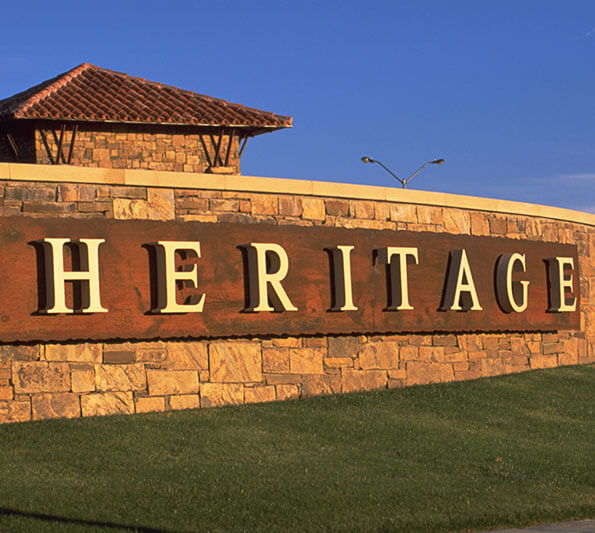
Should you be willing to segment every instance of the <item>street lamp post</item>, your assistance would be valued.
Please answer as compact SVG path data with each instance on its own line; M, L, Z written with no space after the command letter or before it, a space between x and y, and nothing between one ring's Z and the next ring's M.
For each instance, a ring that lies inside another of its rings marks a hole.
M372 159L369 157L365 156L361 158L361 162L368 163L377 163L401 183L403 189L405 189L407 184L424 168L430 164L442 165L445 161L443 158L426 161L423 165L407 178L403 180L395 174L381 162L377 160Z

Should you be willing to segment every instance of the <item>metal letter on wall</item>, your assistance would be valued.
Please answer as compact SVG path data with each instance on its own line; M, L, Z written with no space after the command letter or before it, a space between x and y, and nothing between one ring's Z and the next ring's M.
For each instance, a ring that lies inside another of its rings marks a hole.
M576 329L580 327L579 261L576 245L420 232L252 224L103 220L9 217L0 219L0 245L4 253L0 268L0 342L46 342L74 340L206 338L267 335L372 334L423 332L522 331Z

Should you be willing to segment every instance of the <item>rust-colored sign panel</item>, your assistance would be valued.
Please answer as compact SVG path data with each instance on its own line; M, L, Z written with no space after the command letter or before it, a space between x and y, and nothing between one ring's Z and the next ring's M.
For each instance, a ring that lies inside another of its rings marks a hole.
M353 230L334 228L214 223L12 218L1 219L0 308L0 342L245 336L466 331L523 331L573 329L579 328L579 267L576 246L495 238L395 231Z

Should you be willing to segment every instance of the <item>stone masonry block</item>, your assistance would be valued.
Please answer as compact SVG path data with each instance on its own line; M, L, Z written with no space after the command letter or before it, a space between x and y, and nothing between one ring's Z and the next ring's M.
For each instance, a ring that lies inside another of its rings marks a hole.
M40 345L2 345L0 348L0 363L9 363L15 360L28 361L35 361L40 359L41 349Z
M360 343L357 336L344 336L340 337L328 337L328 353L329 357L337 358L348 357L356 357L360 348Z
M12 367L12 377L15 393L60 392L70 392L70 371L68 363L20 362L22 361L14 361Z
M97 363L101 362L101 345L85 343L83 344L50 344L46 345L44 350L43 359L50 361L87 362L90 363Z
M408 223L418 223L417 210L416 206L412 205L399 204L395 204L390 206L390 215L389 213L390 220L399 222Z
M198 392L198 372L191 370L159 370L149 369L146 371L147 377L149 394L152 396L158 395L181 394L190 394Z
M185 395L173 395L169 397L170 408L173 410L196 409L200 407L200 403L198 394L189 394Z
M398 368L399 358L399 346L397 342L380 342L369 343L363 347L359 354L360 367L363 369L381 369Z
M443 363L426 361L409 361L406 366L407 374L407 385L411 385L433 383L451 381L454 379L454 375L452 365L447 363Z
M294 399L299 398L299 388L297 385L289 384L279 384L275 385L276 393L276 400L283 400Z
M244 388L245 399L245 403L255 403L270 402L276 400L275 386L271 385L264 385L266 386L248 387Z
M191 370L208 369L208 354L207 343L203 342L188 341L184 342L167 342L167 358L162 366L166 368L181 370Z
M341 374L342 380L342 392L349 392L378 389L386 387L388 378L386 370L361 370L343 369Z
M276 215L278 212L278 204L277 195L259 194L254 194L251 199L251 214L256 215Z
M302 214L302 218L308 220L317 220L321 221L325 219L326 214L325 210L324 199L308 197L305 197L301 199L303 211Z
M210 343L209 348L210 376L212 382L225 382L229 383L236 382L240 383L251 382L262 382L262 361L261 348L260 344L245 342L222 342L220 343Z
M324 374L323 363L323 358L327 350L314 348L302 348L300 349L290 349L290 372L296 374Z
M82 393L95 391L95 373L93 368L90 367L85 369L72 369L71 376L71 390L75 393Z
M289 372L290 367L289 360L289 349L285 348L266 348L262 350L263 364L263 371L269 373L280 373Z
M339 375L303 375L301 382L301 388L302 396L305 397L320 395L335 394L341 392L341 380Z
M31 404L30 400L23 400L19 401L0 401L0 423L15 422L19 422L31 420Z
M124 220L141 219L147 219L149 215L149 204L144 200L133 200L121 198L115 198L113 201L114 218Z
M36 394L32 396L32 416L34 420L40 419L59 418L73 418L81 416L81 409L78 395L70 393L44 393L40 394Z
M105 393L95 393L81 396L81 402L82 416L97 416L117 414L130 414L134 413L134 400L131 392L107 392Z
M135 399L135 409L136 413L156 412L165 411L165 397L139 397Z
M200 386L201 407L214 407L226 405L236 405L244 403L244 385L232 383L205 383Z
M331 216L336 216L345 217L349 215L349 201L340 199L325 199L326 213Z
M443 208L444 226L446 232L456 234L470 234L471 224L469 213L459 209L455 209Z
M175 219L175 210L174 191L170 189L147 188L147 218L151 220L161 220L163 221ZM114 209L115 207L115 200L114 202Z
M138 391L146 389L146 382L144 365L141 363L126 365L118 365L114 364L106 365L95 365L95 377L96 389L99 391Z

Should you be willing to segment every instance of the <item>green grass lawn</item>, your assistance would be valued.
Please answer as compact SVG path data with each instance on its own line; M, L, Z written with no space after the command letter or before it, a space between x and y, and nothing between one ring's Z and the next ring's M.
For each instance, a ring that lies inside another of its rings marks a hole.
M555 369L475 381L241 407L117 417L33 422L0 426L0 531L102 531L319 530L462 531L583 518L595 516L594 365Z

